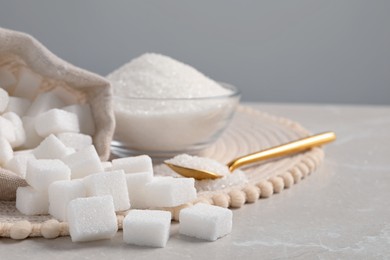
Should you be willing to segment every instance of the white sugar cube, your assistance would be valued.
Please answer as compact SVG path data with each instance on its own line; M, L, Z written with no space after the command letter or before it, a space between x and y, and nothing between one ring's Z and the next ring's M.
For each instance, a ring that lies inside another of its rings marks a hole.
M20 177L25 178L26 174L27 164L30 160L34 160L36 159L34 155L31 153L15 153L12 159L9 160L3 167L19 175Z
M26 136L25 131L23 125L23 123L21 119L16 113L12 112L8 112L3 114L3 117L11 122L14 128L15 138L16 139L12 142L10 142L10 143L13 148L22 146L25 142L26 140Z
M52 93L61 99L64 104L64 106L67 105L79 103L76 95L70 91L61 86L58 86L48 92Z
M58 133L57 136L61 142L65 144L65 146L73 148L76 150L80 150L91 145L92 145L92 140L91 136L79 133Z
M131 210L127 215L123 221L123 239L125 243L143 246L158 247L165 247L169 238L170 229L171 221L171 213L167 211L151 210Z
M112 163L109 161L103 161L105 162L101 162L101 165L103 169L103 171L111 171L112 169Z
M180 221L179 232L181 234L211 241L214 241L221 237L226 235L230 233L232 229L232 211L228 209L216 206L200 203L188 208L182 209L179 216Z
M12 93L12 91L17 81L15 77L11 72L4 68L0 68L0 87L4 88L7 92Z
M74 199L79 198L86 197L86 192L85 187L82 180L78 179L77 180L73 180L57 181L50 184L48 192L49 200L49 214L61 221L67 221L67 207L70 201Z
M11 112L17 113L20 117L25 116L28 110L31 105L31 101L27 99L23 98L16 97L10 96L9 99L8 105L6 109L6 111Z
M75 242L89 241L112 238L116 233L118 229L117 224L117 220L114 208L113 198L110 196L96 196L98 197L78 198L69 202L67 212L67 216L69 227L69 231L72 241Z
M125 171L125 173L130 173L145 172L149 171L149 172L153 173L153 169L152 160L150 156L146 155L141 155L139 156L129 157L116 159L112 160L113 168L111 169L116 170L121 169Z
M38 159L60 159L67 155L68 153L68 148L54 135L50 135L44 139L33 151L34 156Z
M61 108L64 110L73 113L77 115L79 121L80 131L82 133L92 136L95 134L95 125L91 110L89 104L78 104L69 106Z
M196 190L194 186L194 178L183 178L161 177L156 177L150 182L145 185L145 191L147 195L146 202L149 207L174 207L188 202L195 199L197 195Z
M24 142L23 148L27 149L31 149L36 147L42 142L44 138L38 135L35 129L35 118L33 117L29 117L25 116L22 118L23 126L25 131L26 137L25 144Z
M6 109L8 105L9 101L9 96L7 91L2 88L1 89L1 84L0 87L0 113L3 113Z
M37 94L40 87L42 81L42 77L39 75L26 68L21 68L19 71L19 79L13 92L13 95L19 97L30 99L33 99L36 95Z
M1 116L0 117L0 137L3 137L8 140L8 142L12 143L15 142L16 138L15 132L14 130L14 126L11 121Z
M32 103L27 112L27 116L31 116L34 117L40 115L40 114L55 108L60 108L64 106L64 102L58 97L53 93L49 92L39 94Z
M72 132L76 133L80 132L78 120L76 114L72 113L59 109L52 109L48 111L41 114L36 118L35 123L35 128L39 136L45 137L51 134L56 134L64 132Z
M103 170L100 159L94 146L91 145L87 147L70 155L63 157L62 161L70 167L72 175L71 176L72 179L83 178L88 175L95 173L102 172Z
M126 210L130 208L130 202L127 187L125 173L121 170L116 171L97 173L88 176L84 178L84 184L86 188L87 192L87 196L96 196L111 195L113 198L115 211L121 211Z
M59 160L51 160L43 159L41 160L29 160L27 164L26 175L26 182L35 189L41 191L47 191L50 184L55 181L64 180L70 180L70 175L71 175L69 167Z
M147 195L145 189L145 185L150 182L153 178L153 174L150 172L142 172L138 173L134 173L126 174L126 178L128 191L131 204L131 207L137 209L143 209L148 208L148 206L146 202L146 197Z
M33 215L48 214L48 207L49 205L47 191L38 191L29 186L25 187L18 187L16 194L16 207L22 214L29 215Z
M0 165L2 165L3 166L13 158L13 151L11 146L9 142L5 138L0 136Z

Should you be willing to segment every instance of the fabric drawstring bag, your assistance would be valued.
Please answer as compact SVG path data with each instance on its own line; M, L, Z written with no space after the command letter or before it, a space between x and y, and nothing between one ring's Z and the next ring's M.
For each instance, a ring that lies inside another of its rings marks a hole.
M84 104L89 104L96 129L93 139L93 143L99 155L101 160L107 160L110 153L110 145L114 131L115 125L115 121L112 106L112 91L110 83L102 77L98 75L79 68L61 59L51 52L38 41L31 36L27 34L2 28L0 28L0 67L9 71L17 78L21 69L28 69L42 77L41 84L38 91L40 93L56 89L62 91L64 94L73 96L77 103ZM10 171L0 167L0 200L14 200L17 187L27 185L24 179Z

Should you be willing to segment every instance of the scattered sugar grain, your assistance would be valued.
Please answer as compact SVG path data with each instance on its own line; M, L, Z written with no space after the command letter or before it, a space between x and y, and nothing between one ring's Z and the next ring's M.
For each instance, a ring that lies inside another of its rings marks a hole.
M128 244L132 244L141 246L158 247L162 248L166 246L170 233L171 217L171 213L167 211L151 210L131 210L123 220L123 238L124 242Z
M78 198L69 202L67 210L67 218L69 226L69 232L73 242L80 242L104 239L111 239L116 233L118 229L116 216L114 206L113 197L108 195L109 196L99 196L84 198Z
M21 187L17 188L16 195L16 207L22 214L29 215L35 215L48 214L48 210L49 204L47 191L40 191L36 190L29 186Z

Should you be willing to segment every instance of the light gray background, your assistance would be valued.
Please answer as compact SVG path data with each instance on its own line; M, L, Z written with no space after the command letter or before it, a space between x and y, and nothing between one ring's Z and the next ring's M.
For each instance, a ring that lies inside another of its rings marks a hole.
M288 1L149 1L105 1L101 0L67 1L38 0L32 1L12 0L0 2L0 26L30 33L60 57L80 67L105 75L144 52L158 52L188 63L212 78L234 84L241 89L244 101L331 103L390 104L390 1L370 0L336 0L316 1L310 0Z

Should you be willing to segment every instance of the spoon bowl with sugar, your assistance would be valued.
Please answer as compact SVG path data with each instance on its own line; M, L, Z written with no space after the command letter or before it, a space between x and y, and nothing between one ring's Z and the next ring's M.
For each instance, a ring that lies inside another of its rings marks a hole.
M311 148L323 145L331 142L335 140L336 136L334 132L325 132L318 134L303 138L284 144L239 157L229 162L227 166L230 172L231 173L238 168L246 165L266 160L285 156L295 154L300 152L305 151ZM223 175L208 170L198 169L188 167L177 164L167 161L163 162L170 168L177 173L185 177L192 178L197 180L212 179L217 179L223 177Z

